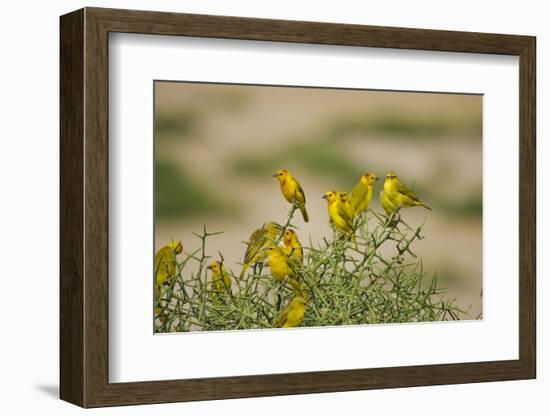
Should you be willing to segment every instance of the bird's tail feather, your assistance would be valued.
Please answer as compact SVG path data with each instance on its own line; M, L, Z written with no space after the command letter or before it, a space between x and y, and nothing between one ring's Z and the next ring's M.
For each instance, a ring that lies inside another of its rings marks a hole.
M304 221L307 222L309 221L309 218L306 210L305 205L301 205L300 208L300 210L302 214Z
M248 269L249 265L249 263L245 263L243 266L242 270L239 276L239 279L242 280L247 269Z

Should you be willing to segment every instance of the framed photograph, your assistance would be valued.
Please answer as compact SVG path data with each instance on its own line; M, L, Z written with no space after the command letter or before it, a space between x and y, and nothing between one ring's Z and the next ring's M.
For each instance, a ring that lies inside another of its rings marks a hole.
M91 8L61 16L61 352L61 399L85 407L92 407L524 379L536 377L535 288L535 157L535 37Z

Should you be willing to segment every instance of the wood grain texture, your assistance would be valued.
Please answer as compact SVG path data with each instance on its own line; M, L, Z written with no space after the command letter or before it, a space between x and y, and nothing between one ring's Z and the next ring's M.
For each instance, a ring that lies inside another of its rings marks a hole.
M121 10L88 8L61 17L61 389L61 397L69 402L88 407L297 394L533 378L536 374L535 295L535 201L535 41L534 37L351 25ZM519 360L352 370L127 383L108 383L108 50L108 32L117 32L336 45L515 55L520 57L520 224L520 339Z
M520 286L519 295L520 315L519 319L520 359L528 370L532 378L536 378L536 41L534 37L523 50L520 55L520 102L519 106L520 124L520 144L519 148L520 156L520 182L519 189L520 197L519 216L520 220L519 268Z
M84 321L83 308L84 300L83 275L84 236L83 219L84 213L82 208L84 193L83 180L84 162L83 153L84 123L83 104L84 80L83 76L84 62L84 11L78 11L61 19L60 26L60 196L60 398L82 406L84 404L83 381L85 370L83 358L84 338Z

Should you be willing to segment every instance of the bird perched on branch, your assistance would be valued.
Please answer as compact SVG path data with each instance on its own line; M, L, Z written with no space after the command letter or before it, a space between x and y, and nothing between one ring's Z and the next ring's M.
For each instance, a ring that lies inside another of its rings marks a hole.
M267 255L264 249L275 241L282 230L282 228L277 222L269 222L260 228L254 231L251 235L245 252L242 270L239 277L242 280L246 271L252 264L260 262L266 259Z
M177 267L176 256L183 251L183 247L181 241L172 241L157 252L155 256L155 281L158 286L164 285L167 279L175 275Z
M359 181L356 185L351 192L351 203L356 215L358 215L367 210L369 206L372 199L374 183L380 179L373 173L366 173L362 175Z
M177 255L183 251L183 246L181 241L172 241L160 249L155 256L155 280L154 293L156 305L162 297L162 286L167 284L169 279L175 276L177 271ZM157 305L155 308L155 313L157 316L160 312L160 308Z
M272 176L278 178L280 184L280 188L282 193L284 197L288 202L297 206L300 210L302 214L304 221L308 223L309 219L305 206L306 200L304 191L302 187L299 182L295 179L289 171L285 169L280 169Z
M267 253L269 267L272 274L276 279L282 281L288 277L293 279L297 278L295 271L291 266L292 264L288 256L284 252L282 247L276 246L274 245L265 249Z
M329 217L336 230L342 233L348 234L353 237L354 233L353 216L353 210L347 198L347 193L344 197L344 202L342 202L340 193L335 191L328 191L322 198L327 200L327 205Z
M213 289L217 292L222 292L226 291L231 293L231 284L232 284L230 275L226 271L224 267L222 262L218 261L214 261L207 267L212 273L212 285Z
M282 243L283 243L283 251L285 255L289 257L292 262L302 263L303 259L303 250L301 244L295 231L289 228L284 231Z
M427 209L432 210L429 206L420 201L418 197L400 181L396 173L392 171L386 175L383 191L381 191L381 203L386 212L390 214L397 210L397 209L415 206L421 206Z
M289 303L277 316L274 322L273 327L278 328L286 328L299 326L303 321L305 313L307 302L303 297L297 296L292 299Z
M399 210L400 206L393 202L393 201L389 196L383 189L380 193L380 201L381 205L385 211L388 216L395 212Z
M340 215L352 224L352 229L355 216L355 211L352 205L349 197L347 192L339 192L338 195L339 200L338 207Z

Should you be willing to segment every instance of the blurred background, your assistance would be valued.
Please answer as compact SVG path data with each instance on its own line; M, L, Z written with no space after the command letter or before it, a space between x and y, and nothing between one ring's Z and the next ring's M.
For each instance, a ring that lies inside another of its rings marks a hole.
M415 243L414 251L422 258L425 272L438 274L442 285L463 309L468 311L464 319L480 319L482 310L482 97L478 95L443 94L189 83L156 81L155 86L155 241L157 250L172 239L182 240L186 253L200 247L200 240L191 232L201 232L204 223L209 231L225 232L208 240L207 254L217 258L219 251L223 253L226 267L238 275L247 240L252 231L268 221L285 222L290 206L281 195L278 182L272 175L277 169L288 168L301 183L305 191L310 222L305 224L298 213L293 222L299 227L298 233L303 244L332 235L322 194L330 190L351 190L363 173L370 171L381 177L374 194L371 208L382 213L378 196L386 172L395 170L403 182L414 189L418 196L433 208L431 212L419 207L404 210L403 219L414 228L426 220L424 230L425 240Z

